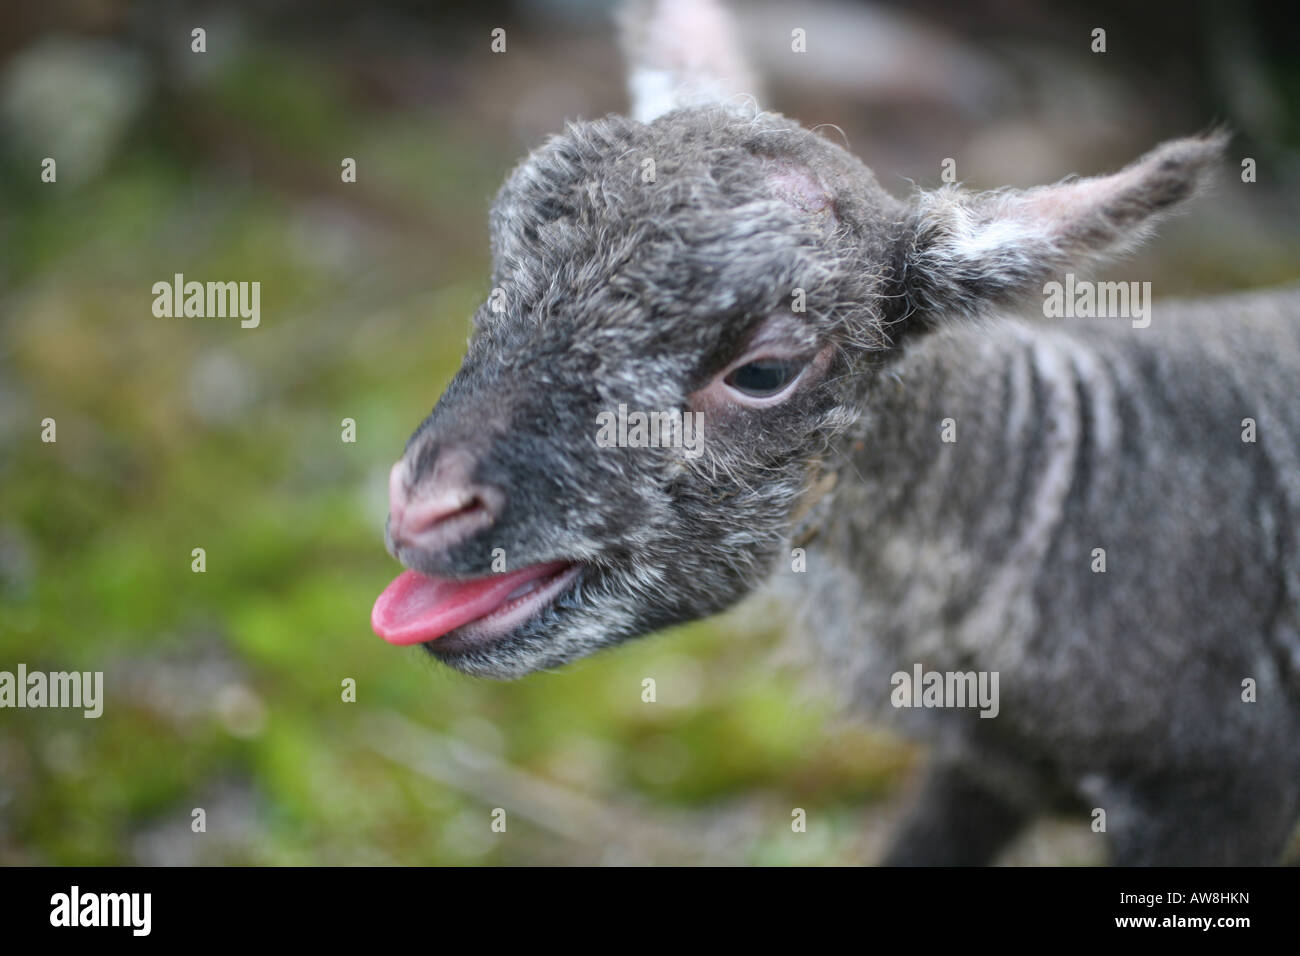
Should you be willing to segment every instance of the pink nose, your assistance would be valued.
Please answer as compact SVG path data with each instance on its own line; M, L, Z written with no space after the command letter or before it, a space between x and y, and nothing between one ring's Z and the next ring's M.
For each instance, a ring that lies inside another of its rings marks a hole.
M481 525L491 523L500 511L505 496L497 489L473 484L470 477L475 461L471 454L455 448L441 451L428 477L412 482L409 455L395 464L390 473L390 533L397 546L418 546L423 548L448 547Z

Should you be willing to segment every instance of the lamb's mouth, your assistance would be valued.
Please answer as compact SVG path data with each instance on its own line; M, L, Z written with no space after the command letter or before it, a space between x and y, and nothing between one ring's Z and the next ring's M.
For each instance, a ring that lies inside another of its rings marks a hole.
M379 636L392 644L405 645L442 641L457 645L497 640L512 633L539 614L576 581L581 566L565 560L532 565L515 571L471 579L434 578L409 569L397 577L376 600L371 617L372 627Z

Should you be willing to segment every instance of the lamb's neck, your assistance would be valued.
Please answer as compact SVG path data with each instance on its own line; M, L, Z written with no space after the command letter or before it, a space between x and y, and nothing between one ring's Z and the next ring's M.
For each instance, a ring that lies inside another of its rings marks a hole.
M1058 533L1081 469L1091 467L1097 452L1096 409L1083 405L1093 401L1087 378L1097 371L1089 353L1067 340L1037 336L1029 328L1009 326L969 335L935 334L916 344L872 381L853 435L846 436L831 495L816 537L817 552L840 579L855 581L861 607L855 626L886 642L894 631L898 641L951 632L954 620L978 616L981 606L1005 614L1025 568L1039 566Z

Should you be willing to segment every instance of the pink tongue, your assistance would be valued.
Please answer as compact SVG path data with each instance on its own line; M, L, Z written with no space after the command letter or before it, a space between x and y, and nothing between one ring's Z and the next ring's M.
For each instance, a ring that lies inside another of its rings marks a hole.
M404 571L379 596L372 611L371 624L376 634L394 645L409 645L433 640L463 625L486 616L505 604L511 593L530 581L556 573L565 566L564 561L532 566L513 572L475 579L459 580L429 577L410 570Z

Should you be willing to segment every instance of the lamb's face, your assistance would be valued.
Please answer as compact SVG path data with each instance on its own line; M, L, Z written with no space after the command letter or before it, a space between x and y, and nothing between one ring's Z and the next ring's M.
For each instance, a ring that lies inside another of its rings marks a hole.
M790 529L827 444L851 416L850 357L880 320L863 267L861 230L848 228L824 181L780 150L779 136L812 136L769 117L718 132L717 115L701 112L644 125L616 118L570 128L515 170L493 209L494 288L479 312L464 365L393 471L388 547L409 568L375 604L375 630L394 643L418 643L449 665L483 676L509 677L572 660L612 643L724 609L750 592L787 553ZM766 124L778 139L755 151Z

